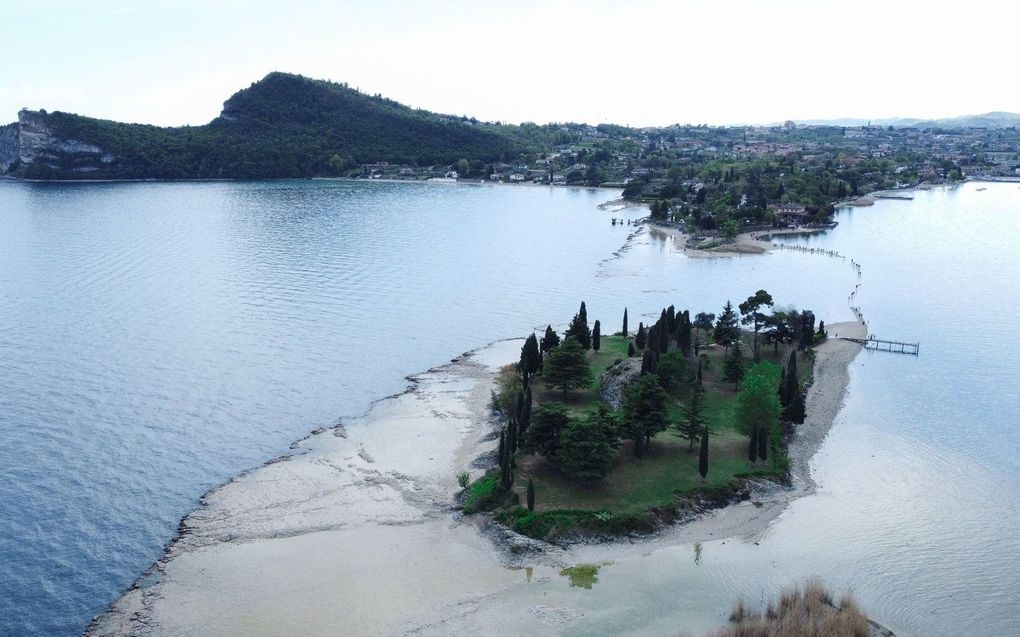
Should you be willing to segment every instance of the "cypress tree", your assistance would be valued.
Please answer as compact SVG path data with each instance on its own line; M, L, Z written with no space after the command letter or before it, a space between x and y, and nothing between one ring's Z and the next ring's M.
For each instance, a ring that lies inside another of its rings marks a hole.
M758 433L758 456L763 462L767 460L768 450L770 440L769 439L769 433L767 429L764 425L759 425L760 430Z
M777 394L778 393L781 405L785 408L788 404L787 389L787 368L783 367L782 372Z
M641 375L656 373L658 358L655 352L649 349L644 352L642 359Z
M518 438L523 437L530 423L532 408L532 389L529 387L524 390L524 403L519 417L518 418Z
M541 340L540 347L541 353L544 353L558 346L560 342L559 337L549 324L546 329L544 336Z
M525 378L529 377L539 370L541 359L541 355L538 340L533 332L526 340L522 347L521 358L521 366L523 371L526 372Z
M643 322L639 322L639 327L635 337L635 343L638 349L644 349L646 342L646 331L643 325Z
M535 491L533 482L530 477L527 484L526 497L527 507L529 511L533 511L535 502Z
M600 351L601 332L600 321L596 320L593 328L591 337L592 339L592 349L596 352Z
M628 357L634 357L636 353L636 350L633 342L631 341L632 342L628 342Z
M666 314L665 314L667 321L666 325L668 333L673 333L676 328L676 318L675 307L671 304L666 310Z
M501 468L504 464L505 457L506 453L506 434L505 428L500 430L500 436L498 448L497 459L498 464Z
M664 316L660 321L658 328L658 346L657 353L664 353L668 351L669 346L670 332L668 329L668 319Z
M697 384L699 388L703 387L703 360L699 357L698 361L697 380Z
M758 438L759 427L753 426L751 431L748 455L749 462L753 463L757 460L758 452L758 447L759 443Z
M797 357L796 348L790 354L788 365L786 366L785 381L785 386L784 393L786 397L786 402L784 406L789 408L791 404L795 401L800 392L798 380Z
M591 333L587 321L586 305L582 301L579 311L573 318L565 334L565 337L575 337L585 350L591 349Z
M658 323L654 324L648 329L646 339L646 349L657 352L661 351L658 331L659 327Z
M622 330L622 334L625 338L629 335L628 330L628 315L627 308L625 308L623 319Z
M707 427L703 428L699 458L699 473L703 481L705 480L708 470L708 439L709 433Z

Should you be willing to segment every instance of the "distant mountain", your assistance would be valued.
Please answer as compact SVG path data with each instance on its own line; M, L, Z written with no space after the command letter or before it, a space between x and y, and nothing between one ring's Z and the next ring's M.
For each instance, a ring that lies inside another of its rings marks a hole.
M797 124L813 126L822 126L857 127L869 125L880 126L957 129L962 128L1007 128L1020 126L1020 114L1005 112L991 112L983 114L940 119L892 118L871 120L855 118L847 118L823 120L797 120Z
M98 179L103 178L259 178L334 175L349 167L368 162L449 164L460 159L490 161L515 154L515 139L495 126L410 108L379 96L369 96L341 84L274 72L226 100L221 115L205 126L168 128L101 120L68 113L22 110L17 123L0 128L0 172L28 178Z

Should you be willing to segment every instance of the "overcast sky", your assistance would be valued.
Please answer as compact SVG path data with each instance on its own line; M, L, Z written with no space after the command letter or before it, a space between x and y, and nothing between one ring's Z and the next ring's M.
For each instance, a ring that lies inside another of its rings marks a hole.
M217 115L225 98L275 69L344 82L416 107L488 120L610 122L633 125L767 123L791 119L850 117L940 117L999 110L1020 111L1015 4L1005 2L913 0L608 1L399 2L180 0L159 3L121 0L0 0L0 37L5 57L0 67L0 121L13 121L19 108L62 110L110 119L166 125L203 124Z

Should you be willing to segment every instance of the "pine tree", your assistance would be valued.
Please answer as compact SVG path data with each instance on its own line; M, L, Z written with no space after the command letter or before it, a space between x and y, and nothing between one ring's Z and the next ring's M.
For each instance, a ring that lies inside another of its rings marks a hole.
M689 451L693 451L694 444L699 438L702 431L706 425L702 414L703 410L703 391L695 386L689 406L683 409L684 417L676 426L677 430L677 435L681 438L689 442Z
M592 349L596 352L600 351L601 333L600 321L596 320L593 328L591 336L592 342Z
M643 322L639 322L639 327L635 337L635 343L638 349L644 349L646 342L646 331L643 325Z
M749 445L748 458L749 462L753 463L757 460L758 454L758 446L759 442L758 437L759 427L754 426L751 432Z
M530 477L527 484L526 497L527 507L529 511L533 511L535 503L535 491L533 482Z
M658 377L654 374L646 374L630 385L625 391L623 406L623 428L635 441L635 454L639 457L645 446L643 442L667 428L667 409L669 398L661 386Z
M538 453L548 458L553 458L559 449L560 433L569 421L569 413L566 405L558 402L547 402L540 404L536 407L532 416L532 421L522 441L522 449L528 453Z
M714 334L715 341L720 345L728 346L739 337L738 318L730 301L727 301L722 313L718 318L716 324Z
M724 364L724 379L734 383L734 390L736 391L738 384L743 377L744 373L744 358L739 341L734 341Z
M709 432L706 426L703 430L701 440L701 444L699 456L699 474L704 482L708 472L708 453L709 449L708 440Z
M584 348L574 337L567 337L560 346L549 352L544 363L543 378L549 386L560 388L565 395L570 389L586 389L591 385L592 373Z
M623 319L622 330L622 334L625 338L629 335L628 328L628 312L626 307L625 309Z
M617 425L611 414L604 405L600 405L598 411L583 419L572 419L560 433L560 440L555 462L559 469L576 478L587 480L600 479L609 473L618 448Z

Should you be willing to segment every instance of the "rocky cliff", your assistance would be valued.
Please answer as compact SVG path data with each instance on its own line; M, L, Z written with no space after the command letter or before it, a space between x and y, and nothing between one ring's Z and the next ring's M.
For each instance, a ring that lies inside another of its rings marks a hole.
M5 132L0 133L0 170L31 174L42 171L85 176L100 169L114 161L114 157L95 144L87 143L56 133L51 125L50 116L44 111L31 111L26 109L19 112L19 121L5 128Z
M18 162L20 155L20 151L18 135L19 128L17 123L13 123L0 128L0 174L5 174L9 172L12 166Z

